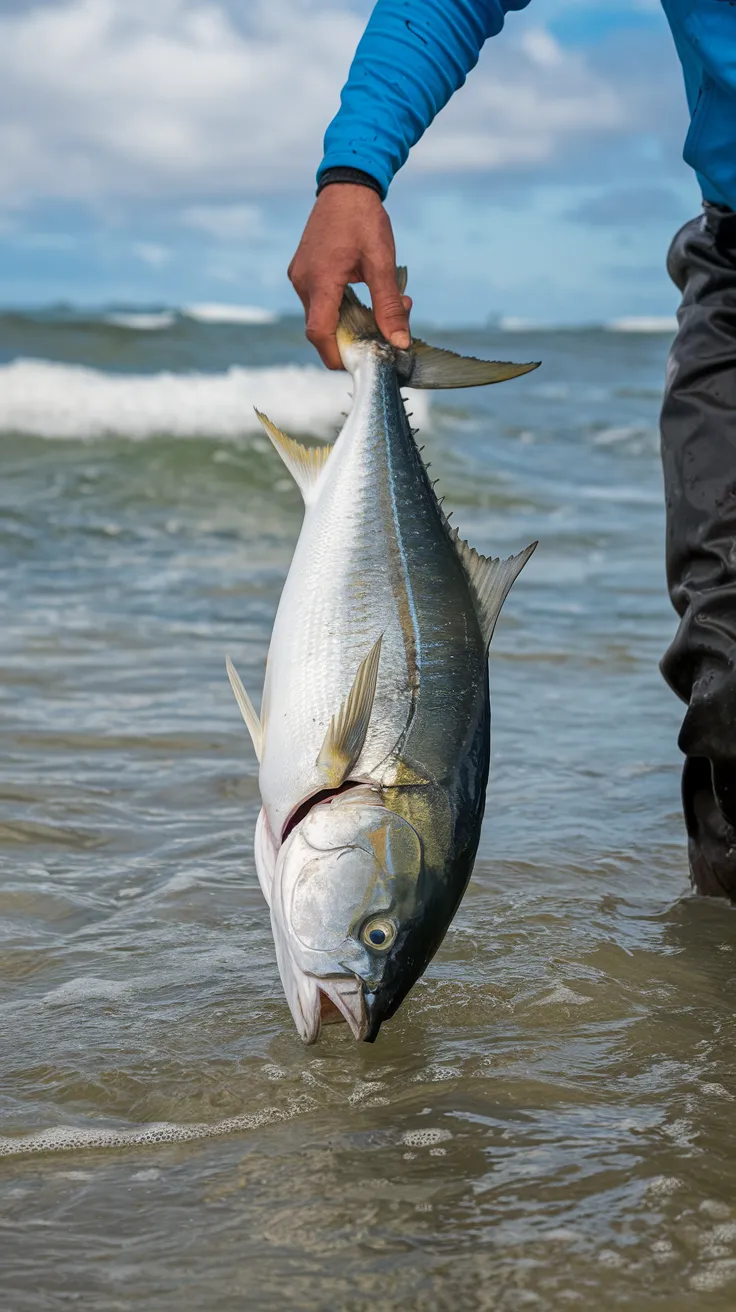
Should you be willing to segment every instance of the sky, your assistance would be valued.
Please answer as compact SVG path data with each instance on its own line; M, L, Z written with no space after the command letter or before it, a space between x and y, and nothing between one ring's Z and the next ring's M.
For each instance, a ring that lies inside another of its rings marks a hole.
M335 112L354 50L372 6L366 0L0 0L0 305L17 307L50 303L168 305L213 301L295 312L299 307L285 273L311 205L324 130ZM680 157L688 122L680 68L659 0L531 0L485 48L467 82L431 126L390 189L387 203L418 316L423 322L483 323L499 315L550 323L601 321L620 316L672 314L678 300L663 267L673 232L699 209L698 185Z

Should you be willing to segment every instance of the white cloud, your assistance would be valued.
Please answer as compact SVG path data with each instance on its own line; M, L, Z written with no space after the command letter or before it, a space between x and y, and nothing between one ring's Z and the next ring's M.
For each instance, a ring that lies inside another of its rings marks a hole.
M145 242L133 243L132 250L134 255L151 268L161 268L167 264L172 256L169 248L155 243Z
M45 200L80 201L102 209L163 202L181 207L181 220L223 243L254 236L259 226L253 198L308 191L320 156L323 131L332 116L369 6L359 14L343 0L246 0L231 9L217 0L61 0L0 12L0 189L20 205ZM593 73L581 53L568 51L527 17L510 14L504 35L488 44L478 69L416 150L416 167L424 173L491 170L549 162L572 140L637 129L627 89Z
M223 199L304 185L319 161L321 135L337 104L339 89L363 24L357 16L326 4L305 6L296 0L253 0L245 6L248 28L237 28L222 5L196 0L67 0L0 15L0 188L26 202L40 197L88 200L152 197L174 200L206 195Z
M522 165L541 165L552 161L570 142L625 130L631 124L624 87L613 85L590 69L581 53L565 50L548 32L539 28L525 28L515 40L488 42L476 71L445 110L435 132L428 133L416 148L413 159L416 167L426 172L490 171Z
M564 51L557 40L547 31L543 28L530 28L524 32L519 43L521 48L531 61L541 67L561 67L565 61Z
M197 229L222 242L236 242L252 239L261 235L263 230L261 211L257 206L245 204L194 206L186 208L181 215L181 221L187 226Z

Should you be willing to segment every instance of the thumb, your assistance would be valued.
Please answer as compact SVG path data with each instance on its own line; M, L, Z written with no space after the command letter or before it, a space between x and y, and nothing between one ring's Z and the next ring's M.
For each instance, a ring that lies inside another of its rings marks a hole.
M371 295L373 311L379 330L390 343L400 349L408 349L410 341L408 308L412 305L408 298L402 297L396 281L395 269L392 267L389 271L377 274L367 280Z

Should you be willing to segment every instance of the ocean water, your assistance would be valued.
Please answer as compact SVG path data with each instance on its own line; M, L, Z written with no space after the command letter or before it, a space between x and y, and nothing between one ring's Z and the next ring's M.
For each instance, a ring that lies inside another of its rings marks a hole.
M734 991L736 920L729 906L690 897L679 798L678 707L656 665L675 628L665 589L657 422L668 332L436 331L433 340L473 354L544 361L536 374L485 391L412 396L415 422L456 523L479 550L508 553L538 537L541 545L507 601L492 649L493 756L487 815L473 882L436 961L374 1046L356 1045L345 1026L328 1028L315 1048L301 1047L282 994L251 850L258 803L256 763L223 671L229 651L249 688L259 690L273 615L300 523L300 497L253 419L254 404L295 435L332 436L348 403L349 380L319 368L296 321L223 323L210 313L3 315L0 331L0 1303L11 1312L78 1306L93 1309L442 1309L732 1308L736 1302Z

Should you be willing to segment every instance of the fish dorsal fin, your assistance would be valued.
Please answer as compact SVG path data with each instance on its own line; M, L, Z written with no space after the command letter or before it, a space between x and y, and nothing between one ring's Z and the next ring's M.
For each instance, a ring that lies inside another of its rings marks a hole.
M255 413L265 431L298 485L306 504L312 500L312 494L315 486L332 450L331 444L315 447L307 447L282 432L263 414L256 409Z
M534 542L520 553L505 560L489 558L480 554L459 536L458 529L453 529L451 536L471 587L476 604L481 631L485 644L488 649L501 608L516 578L533 553L538 543Z
M359 666L351 689L336 715L332 718L316 763L328 787L339 787L344 782L360 756L368 728L374 700L379 666L382 638L382 634Z
M256 756L259 762L262 758L263 742L263 733L260 719L229 656L226 656L226 667L229 680L238 705L251 737Z
M497 383L523 375L539 367L537 362L518 364L509 362L485 361L472 357L465 357L451 351L431 346L419 339L414 338L408 351L397 352L397 370L402 385L420 389L460 388Z

